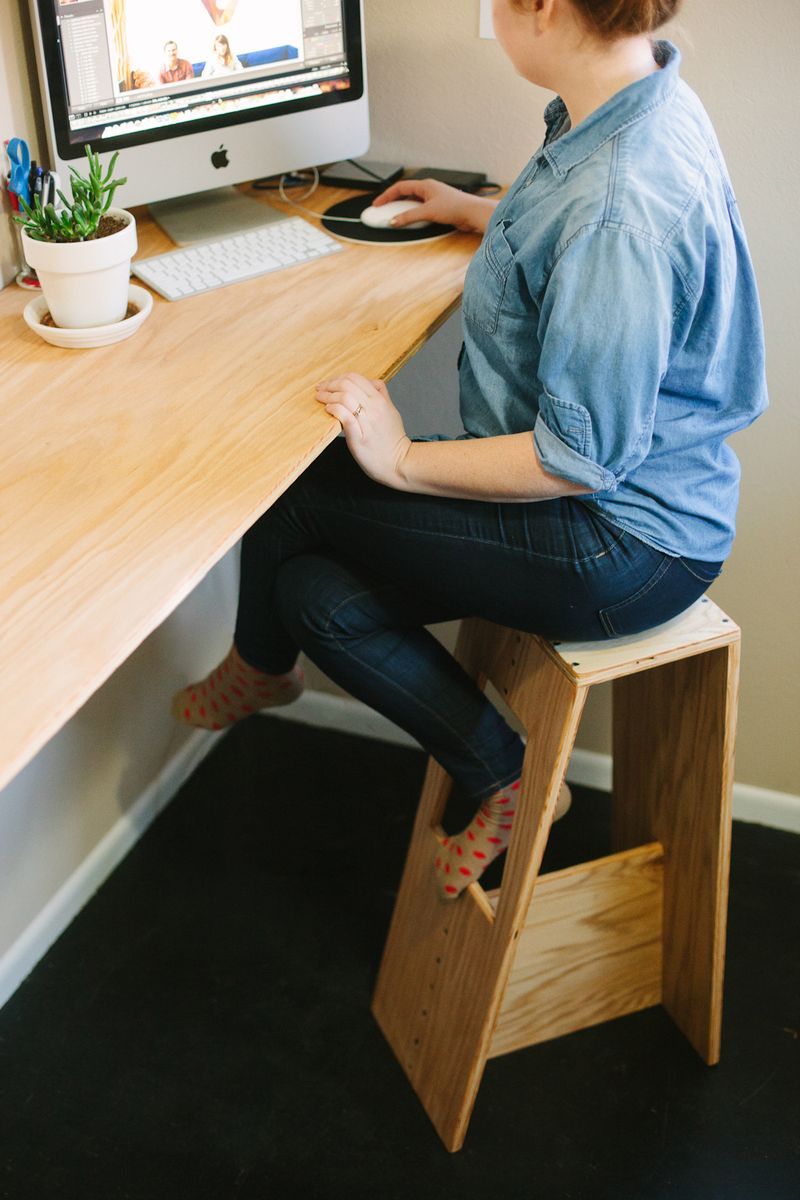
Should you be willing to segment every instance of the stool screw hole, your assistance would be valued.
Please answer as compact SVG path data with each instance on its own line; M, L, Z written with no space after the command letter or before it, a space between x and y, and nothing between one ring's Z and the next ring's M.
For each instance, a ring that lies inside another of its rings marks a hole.
M575 661L570 665L576 666L580 665L580 663L579 661Z

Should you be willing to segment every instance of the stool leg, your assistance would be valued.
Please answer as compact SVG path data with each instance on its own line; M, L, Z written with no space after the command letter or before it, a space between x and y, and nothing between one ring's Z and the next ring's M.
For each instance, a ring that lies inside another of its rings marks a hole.
M567 765L585 695L540 649L536 640L497 629L493 642L491 626L472 621L456 653L473 676L477 671L477 644L487 653L480 665L522 720L518 703L535 715L527 750L497 916L479 883L473 884L452 904L438 898L432 864L441 834L438 825L450 784L438 764L430 763L373 1000L374 1015L446 1147L453 1152L462 1145L491 1044L492 1035L546 840L562 777Z
M614 681L614 841L618 851L649 841L661 841L665 854L664 899L663 1004L705 1062L712 1064L719 1060L730 844L733 759L738 691L739 642Z

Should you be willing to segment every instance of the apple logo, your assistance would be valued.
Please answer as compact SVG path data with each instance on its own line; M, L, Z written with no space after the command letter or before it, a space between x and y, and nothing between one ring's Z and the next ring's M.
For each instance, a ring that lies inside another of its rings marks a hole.
M211 154L211 162L215 169L226 168L229 164L227 149L223 146L221 146Z

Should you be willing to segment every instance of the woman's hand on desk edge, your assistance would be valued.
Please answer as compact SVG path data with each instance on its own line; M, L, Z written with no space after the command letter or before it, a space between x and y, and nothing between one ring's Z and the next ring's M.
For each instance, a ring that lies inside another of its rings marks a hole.
M453 226L464 232L484 234L497 203L494 199L472 195L433 179L400 180L374 199L373 206L378 207L391 201L406 199L416 199L422 201L422 206L400 215L393 220L392 227L397 228L422 220Z
M341 423L350 453L369 478L396 490L457 498L509 502L526 502L589 493L590 489L549 473L540 462L531 432L480 438L414 443L407 437L402 419L382 381L371 380L353 371L317 385L317 400Z
M370 380L354 371L317 384L317 400L325 406L328 413L340 421L350 452L367 475L375 481L397 489L406 490L401 465L411 445L400 414L392 402L385 384L379 380Z

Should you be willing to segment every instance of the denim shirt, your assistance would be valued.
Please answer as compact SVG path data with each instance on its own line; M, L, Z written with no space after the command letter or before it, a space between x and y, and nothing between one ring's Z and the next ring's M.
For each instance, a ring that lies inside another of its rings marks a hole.
M467 273L463 299L464 348L460 360L460 408L467 436L481 437L532 431L539 458L547 471L591 489L583 500L612 522L668 554L719 562L728 555L734 535L740 468L725 438L749 424L766 406L763 333L755 279L738 210L714 131L699 100L679 76L680 52L667 41L653 47L660 70L622 90L572 130L560 97L547 106L546 140L498 206Z

